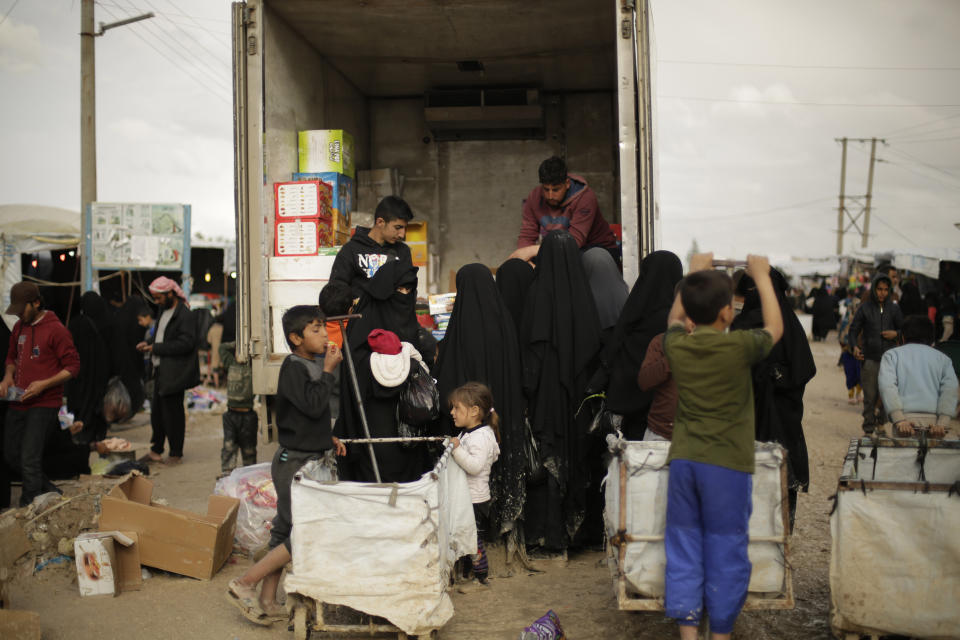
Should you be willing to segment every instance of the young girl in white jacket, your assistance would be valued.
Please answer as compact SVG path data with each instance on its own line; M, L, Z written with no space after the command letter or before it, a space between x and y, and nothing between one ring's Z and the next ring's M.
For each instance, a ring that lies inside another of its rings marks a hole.
M482 585L487 585L488 563L483 541L483 533L487 526L490 502L489 479L492 466L499 456L499 420L494 409L492 395L488 387L478 382L468 382L450 393L449 398L454 424L465 431L461 438L453 438L453 457L466 473L477 526L478 538L477 554L471 554L474 578Z

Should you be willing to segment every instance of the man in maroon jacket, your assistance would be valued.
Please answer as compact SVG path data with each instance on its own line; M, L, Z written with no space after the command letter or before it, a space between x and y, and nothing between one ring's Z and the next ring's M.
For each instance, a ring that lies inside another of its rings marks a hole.
M21 281L13 286L10 293L11 302L5 314L18 316L19 320L14 326L5 363L5 374L0 385L0 397L6 397L9 389L16 387L23 391L18 402L11 402L7 415L4 436L4 453L9 466L20 473L23 483L19 506L27 506L37 496L46 491L60 491L43 475L42 462L45 445L58 424L58 412L62 403L64 382L80 373L80 361L70 333L51 311L44 310L39 290L35 284Z
M600 213L596 195L583 178L573 174L568 174L566 164L562 158L554 156L542 162L538 170L540 185L534 188L524 202L522 223L516 250L510 257L529 261L537 256L540 241L549 231L560 229L569 232L574 238L582 251L594 247L600 247L615 252L617 247L615 235Z

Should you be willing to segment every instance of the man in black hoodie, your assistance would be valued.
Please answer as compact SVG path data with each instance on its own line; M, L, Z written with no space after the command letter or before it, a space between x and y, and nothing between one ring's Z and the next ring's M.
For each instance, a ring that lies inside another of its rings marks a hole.
M881 430L887 421L882 404L878 406L879 394L878 376L880 364L883 354L889 349L897 346L897 340L903 320L902 314L898 306L891 300L892 282L888 275L882 273L875 278L871 287L869 299L859 307L850 325L848 340L855 357L863 361L861 380L864 401L863 416L863 432L869 435L876 429Z
M410 248L404 243L406 224L414 217L408 203L396 196L386 196L378 205L374 214L374 225L370 228L358 227L354 235L341 249L335 259L331 272L330 279L345 282L351 287L354 299L358 298L361 292L360 285L370 279L383 264L390 260L401 260L408 264L412 262Z

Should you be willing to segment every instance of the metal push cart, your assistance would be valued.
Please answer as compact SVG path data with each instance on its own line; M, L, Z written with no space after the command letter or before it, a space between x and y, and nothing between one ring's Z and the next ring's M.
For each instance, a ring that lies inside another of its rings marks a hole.
M620 439L610 445L614 456L608 470L606 489L605 522L610 544L608 548L609 560L614 574L618 608L627 611L663 611L665 555L664 536L668 474L667 458L670 442L628 441ZM789 511L787 491L785 450L777 444L757 442L756 447L756 469L753 482L753 510L750 521L749 555L753 568L745 610L781 610L794 608L794 597L790 562Z
M831 607L831 630L836 639L854 640L866 635L874 640L883 635L900 635L929 640L960 637L960 540L956 537L960 527L960 441L930 439L922 432L919 438L862 438L851 441L845 458L830 519L832 541L830 571Z

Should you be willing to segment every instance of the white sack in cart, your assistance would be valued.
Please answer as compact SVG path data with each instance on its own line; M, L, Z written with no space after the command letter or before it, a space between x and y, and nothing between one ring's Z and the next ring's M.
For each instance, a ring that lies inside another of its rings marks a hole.
M324 483L308 479L310 462L293 483L291 494L293 523L292 542L293 572L286 577L285 589L320 602L345 606L368 614L382 617L409 635L424 635L443 626L453 616L453 605L446 591L452 566L458 558L476 551L477 532L465 472L448 458L436 474L432 472L413 482L391 485L349 482Z
M629 590L646 598L663 598L665 586L665 549L663 539L665 529L669 468L667 461L670 443L655 441L621 441L614 445L622 448L621 456L626 463L628 472L627 491L626 533L638 537L653 537L657 540L629 542L627 546L623 568ZM753 509L749 524L749 537L780 538L784 535L780 468L785 452L778 444L756 442L755 447L755 468L752 498ZM751 542L748 547L752 570L748 591L752 593L779 593L784 589L785 569L782 545L772 542ZM616 535L619 524L619 500L620 457L614 457L609 465L606 480L604 517L608 536Z

